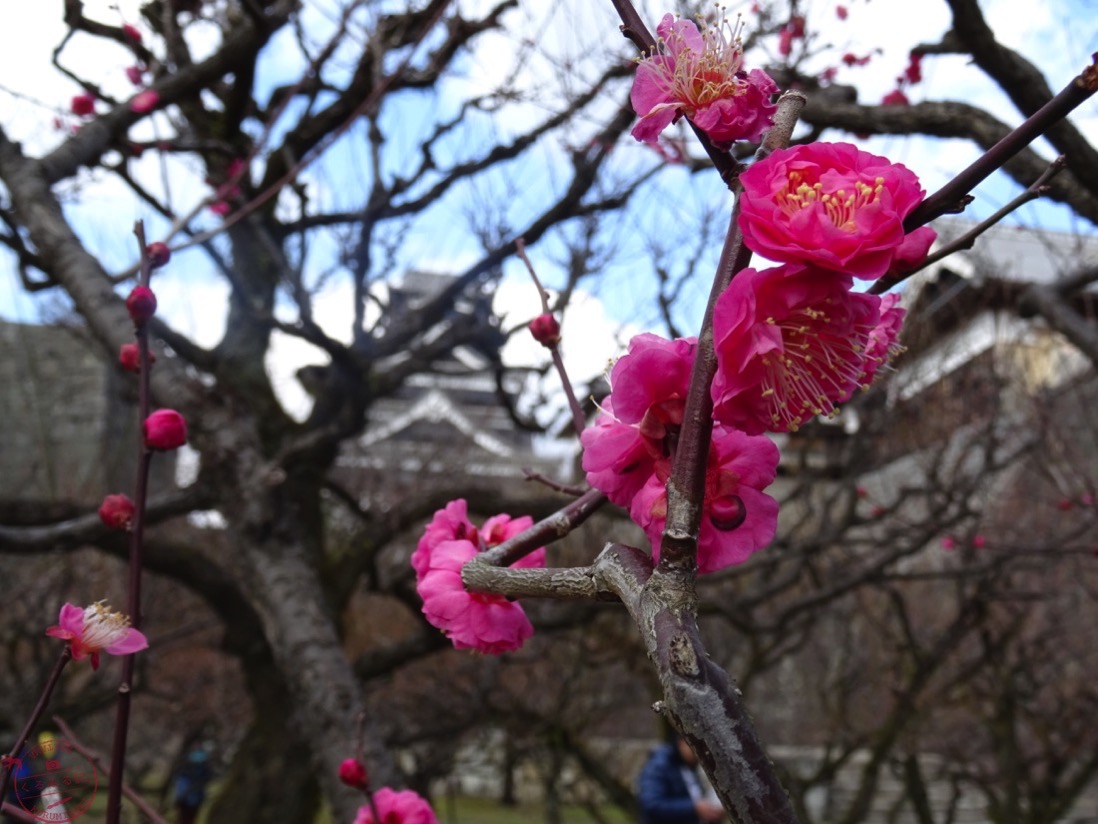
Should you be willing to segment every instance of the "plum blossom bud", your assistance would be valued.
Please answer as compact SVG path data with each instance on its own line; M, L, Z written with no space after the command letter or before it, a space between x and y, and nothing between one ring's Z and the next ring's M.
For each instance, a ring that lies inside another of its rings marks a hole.
M71 109L72 113L78 116L83 117L94 115L96 99L93 94L86 92L75 96L71 99Z
M101 520L107 527L120 530L126 530L130 528L135 510L135 504L129 497L123 494L114 494L105 497L99 509L98 513Z
M156 312L157 302L155 295L151 289L146 286L140 285L134 288L126 301L128 311L135 325L145 324Z
M124 370L133 373L139 373L141 368L140 361L140 351L137 343L126 343L121 346L119 352L119 363ZM148 354L148 362L150 366L157 360L151 350Z
M561 338L559 322L550 314L546 313L534 318L529 325L530 332L536 341L548 348L554 346L560 342Z
M161 409L149 415L144 424L144 439L146 447L151 450L162 451L177 449L185 444L187 439L187 427L186 422L182 415L175 410L167 409Z
M170 261L171 255L171 250L165 243L157 241L148 245L146 249L146 253L152 268L159 268L165 265Z
M142 42L142 35L139 29L131 24L123 24L121 28L124 36L132 42L138 44Z
M143 66L138 64L130 66L125 69L125 73L127 78L133 85L137 86L142 85L144 70Z
M364 765L355 758L348 758L341 763L339 769L339 777L342 783L348 786L358 789L367 790L369 786L369 780L367 771Z
M131 110L136 113L143 114L148 112L155 108L159 101L159 95L157 91L152 89L147 89L135 95L131 100L129 105Z

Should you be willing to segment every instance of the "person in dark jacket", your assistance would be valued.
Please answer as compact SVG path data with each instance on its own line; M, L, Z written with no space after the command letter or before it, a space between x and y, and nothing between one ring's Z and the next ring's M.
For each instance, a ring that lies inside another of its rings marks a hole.
M697 769L697 758L687 742L676 735L670 742L655 749L650 755L638 779L638 800L641 812L640 824L714 824L723 820L724 812L720 804L705 795Z

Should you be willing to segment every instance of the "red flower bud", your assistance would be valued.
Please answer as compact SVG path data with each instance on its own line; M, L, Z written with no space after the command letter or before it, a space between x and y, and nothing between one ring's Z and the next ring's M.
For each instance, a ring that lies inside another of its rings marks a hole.
M95 96L87 92L74 96L71 101L71 110L75 115L83 117L94 115L96 99Z
M145 323L155 314L157 306L157 300L152 290L145 286L139 285L134 288L126 301L128 311L135 325L140 325Z
M123 494L107 495L101 505L98 512L101 521L108 527L113 529L126 530L130 528L135 510L135 505L129 497Z
M149 415L144 424L144 439L147 449L163 451L176 449L185 444L187 439L187 429L186 422L182 415L174 410L168 409L161 409Z
M127 78L133 85L138 86L142 85L143 81L144 70L143 65L131 65L124 70Z
M165 243L157 241L152 243L147 246L146 251L150 264L154 268L159 268L167 264L171 257L171 250Z
M531 333L535 340L548 348L556 345L561 339L559 322L550 314L542 314L531 321L529 327Z
M153 89L147 89L140 92L133 97L130 102L130 108L134 113L143 114L153 110L159 102L159 93Z
M368 774L365 767L361 762L354 758L348 758L341 763L339 769L339 777L342 782L348 786L363 790L367 790L369 786Z
M135 343L128 343L121 346L119 352L119 363L124 370L134 373L140 373L140 354L138 345ZM148 360L150 367L156 360L154 353L150 351L148 354Z
M142 35L139 29L132 25L127 23L122 25L122 32L127 39L135 43L142 43Z

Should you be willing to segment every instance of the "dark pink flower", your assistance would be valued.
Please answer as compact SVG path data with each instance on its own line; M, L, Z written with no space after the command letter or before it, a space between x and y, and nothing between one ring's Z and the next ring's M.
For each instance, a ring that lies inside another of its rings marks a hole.
M611 394L603 403L601 414L593 427L588 427L581 436L583 451L582 465L589 483L618 505L627 506L655 470L655 462L672 456L682 420L690 374L696 351L696 340L692 338L669 341L652 334L641 334L630 341L628 352L617 361L610 374Z
M138 64L127 67L125 71L127 78L133 85L138 86L143 84L144 67Z
M956 540L951 536L943 536L940 542L942 550L947 551L953 551L956 547Z
M101 521L111 529L127 530L130 528L135 511L135 504L129 497L123 494L114 494L105 497L98 511Z
M897 88L887 94L882 98L881 105L888 106L905 106L910 105L910 101L906 95L901 89Z
M119 354L119 364L126 371L134 373L139 373L141 368L139 347L136 343L127 343L120 346ZM156 358L153 352L149 350L148 355L148 362L150 366L155 363Z
M534 522L529 516L513 519L507 515L494 516L478 531L468 519L466 501L460 500L451 501L443 510L437 511L418 544L411 561L417 577L417 590L424 602L422 609L428 621L446 634L457 649L476 649L484 653L497 654L519 648L534 631L521 606L500 596L467 592L461 579L461 568L481 550L500 544L530 527ZM545 549L540 548L514 563L514 567L543 567L545 562Z
M146 113L154 109L159 102L159 93L153 89L147 89L140 92L133 97L129 104L131 111L141 114Z
M83 117L94 115L95 109L96 97L90 93L87 92L74 96L71 101L71 109L72 113L78 116Z
M985 536L981 534L975 534L972 539L972 547L975 549L984 549L987 545L987 541Z
M73 659L78 661L89 657L93 669L97 669L99 664L99 653L104 652L115 655L128 655L147 648L148 644L146 637L139 631L132 628L128 617L112 610L102 601L83 608L68 603L64 604L60 611L58 624L47 629L48 636L67 640L71 648Z
M484 548L492 548L518 535L533 525L533 519L529 516L514 518L506 514L498 514L488 519L479 531L480 540ZM545 549L543 547L533 551L511 565L516 568L540 568L545 566Z
M128 24L123 24L121 28L124 36L133 43L138 44L142 43L142 34L134 25L126 23Z
M898 342L906 310L898 305L900 298L899 293L890 293L881 297L879 322L870 333L865 349L864 372L861 382L863 386L868 386L873 380L878 370L904 349Z
M384 787L374 793L373 800L381 821L375 822L370 804L362 805L353 824L438 824L438 819L427 801L413 791L407 790L397 792Z
M151 289L142 285L137 285L131 292L126 301L127 309L135 325L145 324L155 313L157 308L157 301L155 295Z
M461 578L461 568L478 554L478 547L469 540L443 541L435 546L427 558L427 568L417 584L417 591L423 601L422 611L430 623L444 632L457 649L474 649L487 654L498 654L518 649L533 633L533 628L520 605L501 596L468 592Z
M210 211L222 217L226 215L231 211L231 207L229 203L223 200L219 200L211 203L209 206Z
M698 572L704 575L746 561L750 555L768 545L776 533L778 502L762 491L774 481L780 456L778 448L765 436L752 437L734 429L715 425L707 468L706 487L698 544ZM661 538L666 522L666 484L670 471L670 461L662 461L657 471L634 498L630 507L631 518L645 530L652 547L654 559L658 560Z
M339 769L339 777L342 783L353 788L365 790L369 787L369 780L367 771L364 765L356 758L348 758L341 762Z
M848 16L848 10L845 6L841 5L837 5L835 10L837 16L839 20L846 20Z
M167 409L162 409L149 414L144 423L144 441L147 448L151 450L162 451L173 450L185 445L187 438L187 429L186 422L183 416L175 410Z
M718 368L712 387L715 420L753 435L765 432L793 431L816 416L833 414L837 404L847 401L861 382L865 367L865 352L871 332L879 325L879 297L850 291L851 277L822 269L790 265L761 271L748 268L739 273L716 303L712 324Z
M903 221L922 200L924 193L915 174L903 166L860 150L851 144L817 142L776 151L739 176L743 187L739 223L749 249L779 262L806 263L867 279L875 279L888 272L905 241Z
M530 322L529 329L534 339L539 343L548 348L554 346L560 342L561 338L559 324L551 314L546 313L538 316Z
M715 142L725 143L743 139L758 140L772 123L776 106L770 99L778 90L776 83L763 71L756 69L746 72L742 69L743 55L739 29L724 21L700 31L692 21L678 20L668 13L657 28L661 51L640 59L631 94L631 102L641 119L632 131L634 138L646 142L656 142L660 133L678 117L685 114Z
M467 516L467 503L463 498L448 502L444 508L436 511L432 519L427 525L424 533L411 557L411 564L416 572L418 581L425 574L429 564L429 557L434 548L445 541L464 540L479 543L479 533Z

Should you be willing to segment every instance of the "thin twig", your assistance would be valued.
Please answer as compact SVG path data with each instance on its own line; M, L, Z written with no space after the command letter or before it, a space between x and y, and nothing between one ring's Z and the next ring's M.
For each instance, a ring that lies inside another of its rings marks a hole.
M958 251L971 249L978 237L1023 205L1047 194L1049 181L1065 168L1066 157L1062 155L1055 159L1033 184L993 214L964 234L929 255L921 264L890 279L889 287L882 287L879 281L870 288L870 293L877 294Z
M608 501L606 496L597 490L590 490L558 511L508 540L477 555L469 564L477 563L490 566L508 566L541 546L564 537L585 521Z
M522 471L526 480L544 485L554 491L575 497L578 497L588 491L586 487L582 485L576 485L564 484L541 473L535 471L529 467L522 467Z
M561 355L558 342L544 344L550 351L553 364L561 380L562 386L567 398L572 417L573 427L578 438L584 430L586 422L582 407L576 396ZM543 308L543 314L551 315L551 311L548 302L548 295L536 273L534 268L526 253L524 239L520 237L514 241L517 255L524 262L531 277L537 289Z
M94 764L101 773L106 773L107 769L103 765L104 757L99 753L83 744L72 730L61 717L55 715L51 718L65 739L72 745L74 749ZM169 824L145 799L142 795L127 784L122 783L122 792L137 808L155 824Z

